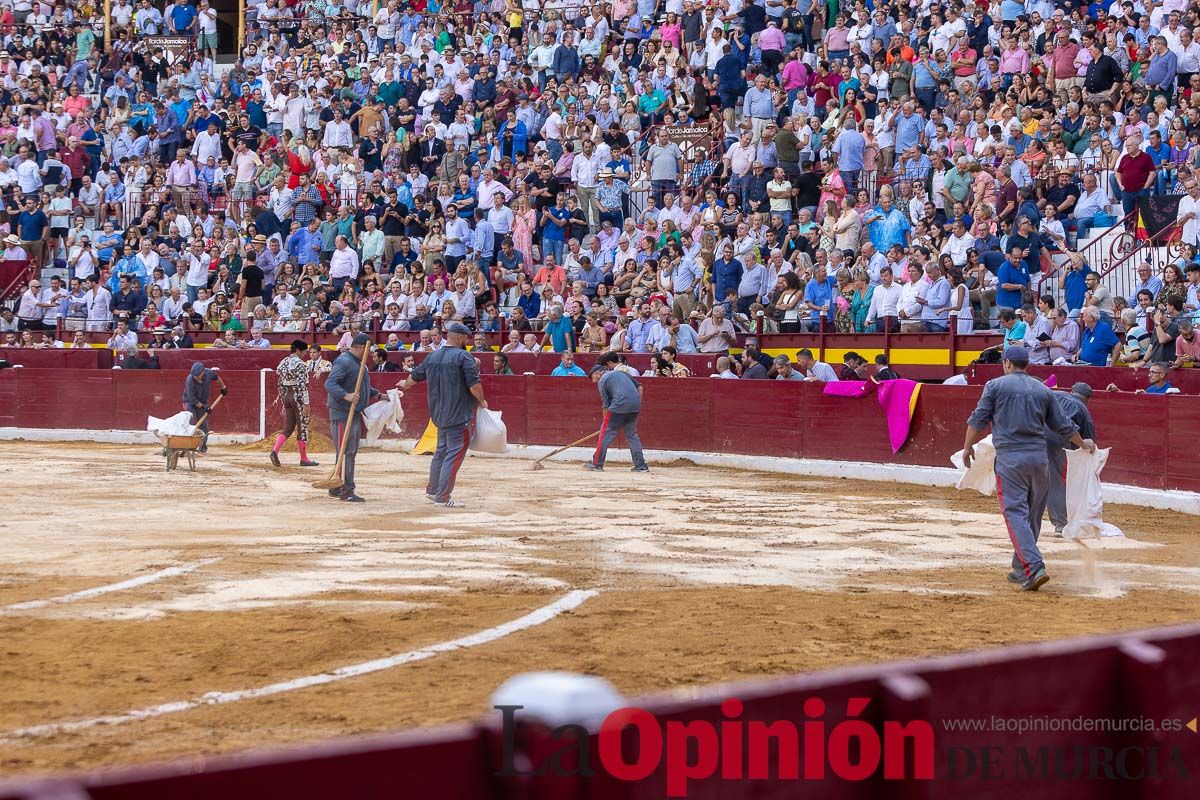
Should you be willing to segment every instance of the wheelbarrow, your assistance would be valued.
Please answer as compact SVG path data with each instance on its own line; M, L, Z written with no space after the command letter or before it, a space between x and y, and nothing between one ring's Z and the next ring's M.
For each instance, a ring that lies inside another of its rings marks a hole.
M203 440L203 435L168 435L162 438L164 445L164 452L166 456L166 470L171 471L176 469L181 456L185 456L190 471L195 471L196 453Z
M219 395L208 411L194 424L192 435L167 435L159 437L163 444L163 453L166 458L166 470L171 471L177 468L181 456L185 457L190 471L195 472L196 454L204 439L204 435L200 432L200 427L205 421L211 412L221 401L224 395Z

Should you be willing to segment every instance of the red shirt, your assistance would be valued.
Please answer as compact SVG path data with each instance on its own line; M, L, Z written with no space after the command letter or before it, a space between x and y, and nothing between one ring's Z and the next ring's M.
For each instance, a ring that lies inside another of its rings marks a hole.
M1143 189L1149 176L1154 172L1154 161L1146 152L1139 150L1137 154L1132 156L1126 152L1121 155L1115 171L1120 177L1120 185L1125 191L1136 192Z

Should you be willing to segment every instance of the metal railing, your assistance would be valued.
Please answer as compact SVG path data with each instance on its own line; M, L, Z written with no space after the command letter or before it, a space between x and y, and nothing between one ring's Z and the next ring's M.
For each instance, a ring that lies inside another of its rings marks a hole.
M1128 231L1121 235L1127 250L1121 257L1110 262L1105 269L1097 270L1101 281L1112 294L1126 298L1130 307L1136 306L1136 297L1132 297L1135 286L1133 271L1126 266L1136 257L1144 257L1151 265L1154 274L1160 276L1167 265L1174 262L1181 252L1183 222L1177 219L1141 241L1136 236ZM1130 241L1133 246L1127 246Z
M1127 229L1136 219L1137 214L1136 210L1124 216L1092 238L1084 248L1078 251L1085 261L1094 271L1101 272L1114 262L1125 257L1137 247L1136 237ZM1063 300L1064 291L1063 282L1057 279L1051 280L1054 276L1061 276L1065 262L1058 262L1048 271L1041 274L1034 289L1036 298L1050 293L1060 305Z
M18 268L11 277L0 289L0 307L12 309L15 311L19 298L25 287L34 276L37 266L31 258L25 264L23 268ZM12 264L15 262L2 262L6 264Z

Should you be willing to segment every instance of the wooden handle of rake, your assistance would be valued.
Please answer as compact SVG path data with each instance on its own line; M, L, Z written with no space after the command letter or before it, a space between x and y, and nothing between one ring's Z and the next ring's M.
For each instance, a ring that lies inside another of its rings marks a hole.
M575 441L561 447L536 460L533 465L534 470L540 469L542 462L568 449L582 444L599 436L601 431L597 430Z
M336 480L340 486L344 470L344 457L347 447L355 408L359 401L358 395L361 390L363 379L366 369L367 355L364 351L358 372L354 392L356 399L351 405L350 413L347 418L338 451L337 459L328 479L316 483L331 483ZM328 488L337 488L331 486Z
M193 435L197 435L200 429L211 413L211 411L217 407L225 395L218 395L217 399L209 407L209 411L205 412L193 426Z

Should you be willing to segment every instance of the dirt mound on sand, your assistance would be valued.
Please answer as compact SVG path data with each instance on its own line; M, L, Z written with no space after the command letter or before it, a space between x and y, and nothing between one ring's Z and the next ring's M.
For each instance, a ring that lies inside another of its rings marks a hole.
M309 453L335 452L337 448L330 437L326 434L310 430L308 444ZM278 431L270 433L267 438L254 442L238 446L239 450L257 452L266 452L271 450L277 437L282 431ZM286 441L281 452L297 452L296 441L293 435Z
M695 462L689 459L681 457L679 457L660 466L669 467L694 467L698 465Z

